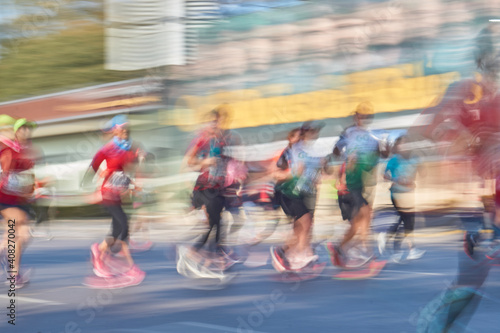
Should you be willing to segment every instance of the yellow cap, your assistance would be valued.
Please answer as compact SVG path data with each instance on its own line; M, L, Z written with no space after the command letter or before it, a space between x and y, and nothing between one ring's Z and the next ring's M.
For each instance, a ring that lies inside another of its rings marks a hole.
M16 119L6 114L2 114L1 116L0 114L0 129L12 128L16 121Z
M353 111L357 114L366 115L373 115L374 113L374 108L372 103L368 101L364 101L357 105L356 109Z
M37 126L38 125L34 122L29 121L25 118L21 118L16 121L15 122L13 126L14 132L17 132L18 129L23 126L27 126L32 128L36 128Z

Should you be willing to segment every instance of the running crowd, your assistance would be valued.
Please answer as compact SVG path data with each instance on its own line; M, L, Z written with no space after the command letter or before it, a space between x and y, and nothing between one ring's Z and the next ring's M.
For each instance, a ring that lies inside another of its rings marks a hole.
M405 146L405 136L398 138L392 148L385 146L367 128L374 116L373 105L367 101L359 104L353 114L354 124L343 131L332 152L318 151L315 143L325 123L321 121L309 121L288 133L288 144L271 162L264 166L236 160L230 156L228 147L235 144L230 131L223 128L227 116L227 108L224 104L210 113L207 126L191 144L186 156L186 164L192 169L200 172L192 193L192 209L200 209L205 212L210 228L191 248L190 257L208 267L225 267L228 261L237 261L232 250L225 246L221 214L224 209L232 212L249 203L259 206L270 216L274 217L272 225L276 228L280 207L293 224L292 231L282 246L271 247L271 253L274 267L280 272L292 271L297 273L315 271L318 266L318 257L311 243L315 209L319 185L323 174L329 175L336 174L339 205L343 219L350 221L350 227L339 244L327 243L334 265L351 268L363 266L375 257L369 245L373 198L379 160L391 156L385 172L385 179L392 182L391 197L400 219L384 233L379 234L379 249L383 253L388 240L395 235L393 260L402 258L401 244L404 237L408 238L409 253L406 259L416 259L421 257L425 252L414 248L410 236L413 231L415 222L414 191L418 161ZM266 227L265 231L249 243L256 244L272 233L273 228ZM215 247L208 245L209 252L202 249L209 239L211 232L215 232ZM401 222L404 226L404 233L398 233ZM229 234L235 230L233 221Z
M192 194L192 210L199 210L208 223L208 228L189 248L185 256L204 269L222 272L240 260L225 240L228 235L237 232L241 227L239 216L240 208L250 204L263 210L270 220L264 231L248 242L249 247L258 244L275 231L283 211L292 225L291 232L280 246L271 247L272 262L277 271L311 274L322 268L312 242L312 232L319 184L323 175L335 175L339 206L343 219L350 224L340 242L327 244L333 264L342 268L361 268L376 258L370 240L373 200L379 161L389 157L383 177L391 183L391 200L400 218L388 230L377 235L379 252L384 253L388 241L394 238L392 259L399 262L404 254L401 248L404 239L408 247L407 260L420 258L425 252L414 247L411 237L415 224L415 183L419 162L408 147L406 136L398 137L392 147L383 144L367 129L374 115L373 104L362 101L353 112L353 125L345 129L331 152L318 151L315 143L325 123L321 121L309 121L288 133L288 145L267 164L241 161L230 156L231 147L238 143L230 130L225 129L224 124L229 116L226 105L219 106L208 114L207 124L189 146L185 159L186 167L199 172ZM116 277L128 277L124 280L115 280L114 288L140 284L146 275L134 262L130 250L129 220L122 206L122 195L142 192L141 186L134 181L134 174L149 155L144 148L130 138L129 121L124 115L117 115L108 123L105 131L113 138L96 153L82 182L86 184L100 178L100 202L112 218L111 233L100 243L93 244L90 248L93 271L97 277L111 280ZM9 257L8 232L4 233L0 251L4 268L10 263L10 268L17 271L16 285L19 289L28 282L29 274L21 268L21 258L30 237L28 220L32 214L36 188L42 188L47 181L35 179L33 169L39 155L31 143L31 132L37 125L25 119L15 119L6 115L0 115L0 162L2 170L0 181L0 212L5 221L15 220L16 243L14 256ZM234 221L230 228L224 228L221 216L223 210L231 212ZM124 262L118 273L111 263L118 254ZM497 238L500 229L495 225ZM106 169L100 166L106 161Z

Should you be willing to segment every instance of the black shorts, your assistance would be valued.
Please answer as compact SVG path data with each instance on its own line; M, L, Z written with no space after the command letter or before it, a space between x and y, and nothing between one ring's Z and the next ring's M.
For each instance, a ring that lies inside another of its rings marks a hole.
M115 240L128 241L129 233L129 229L128 218L121 205L117 204L113 205L104 205L104 206L112 218L112 228L110 237L113 238L107 241L109 245L113 244Z
M29 205L20 205L6 204L0 203L0 211L2 211L8 208L17 208L24 211L28 216L28 218L32 218L34 216L34 212L33 211Z
M342 218L344 221L346 220L350 221L352 218L352 209L351 202L346 198L346 194L339 194L338 197L339 208L340 208Z
M306 214L311 212L306 205L303 198L290 198L284 194L277 190L276 196L283 210L286 215L295 219L296 220L300 218Z
M350 211L349 217L352 219L358 214L360 209L364 206L368 204L367 200L363 197L361 188L358 190L351 190L346 194L342 195L343 204L347 206Z
M194 190L192 194L192 205L195 209L199 209L203 206L208 204L213 199L217 197L222 196L222 192L218 189L204 189L202 190Z

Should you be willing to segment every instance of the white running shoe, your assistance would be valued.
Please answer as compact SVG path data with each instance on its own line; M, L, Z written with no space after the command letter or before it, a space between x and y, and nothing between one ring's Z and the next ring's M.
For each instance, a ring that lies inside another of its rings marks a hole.
M403 252L401 251L394 254L390 257L390 262L395 263L401 263L403 258Z
M409 253L406 259L409 260L413 260L421 258L424 255L426 251L425 250L415 249L417 248L412 248L409 252Z
M367 250L363 251L357 248L351 248L353 249L349 250L348 257L350 260L347 262L352 261L354 262L354 266L358 265L360 266L364 265L374 258L374 254L372 252L371 254L367 253ZM350 264L346 264L346 266L350 266Z
M315 261L317 261L319 257L317 255L313 255L311 256L307 256L295 258L291 260L290 261L290 268L293 270L299 270L307 266L310 262Z
M377 237L379 253L380 253L382 256L385 251L387 240L387 234L386 232L382 232L378 234L378 239Z

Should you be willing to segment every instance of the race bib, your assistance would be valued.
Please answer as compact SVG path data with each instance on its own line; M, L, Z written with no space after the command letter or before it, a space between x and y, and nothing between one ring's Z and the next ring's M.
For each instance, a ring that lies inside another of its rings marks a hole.
M114 172L107 180L104 186L104 188L106 188L117 192L121 192L126 190L130 187L129 186L131 180L130 179L124 172L120 171L121 172Z
M23 196L28 195L33 192L34 186L34 178L33 174L29 173L22 173L10 172L7 177L8 177L2 189L4 193L17 196Z

